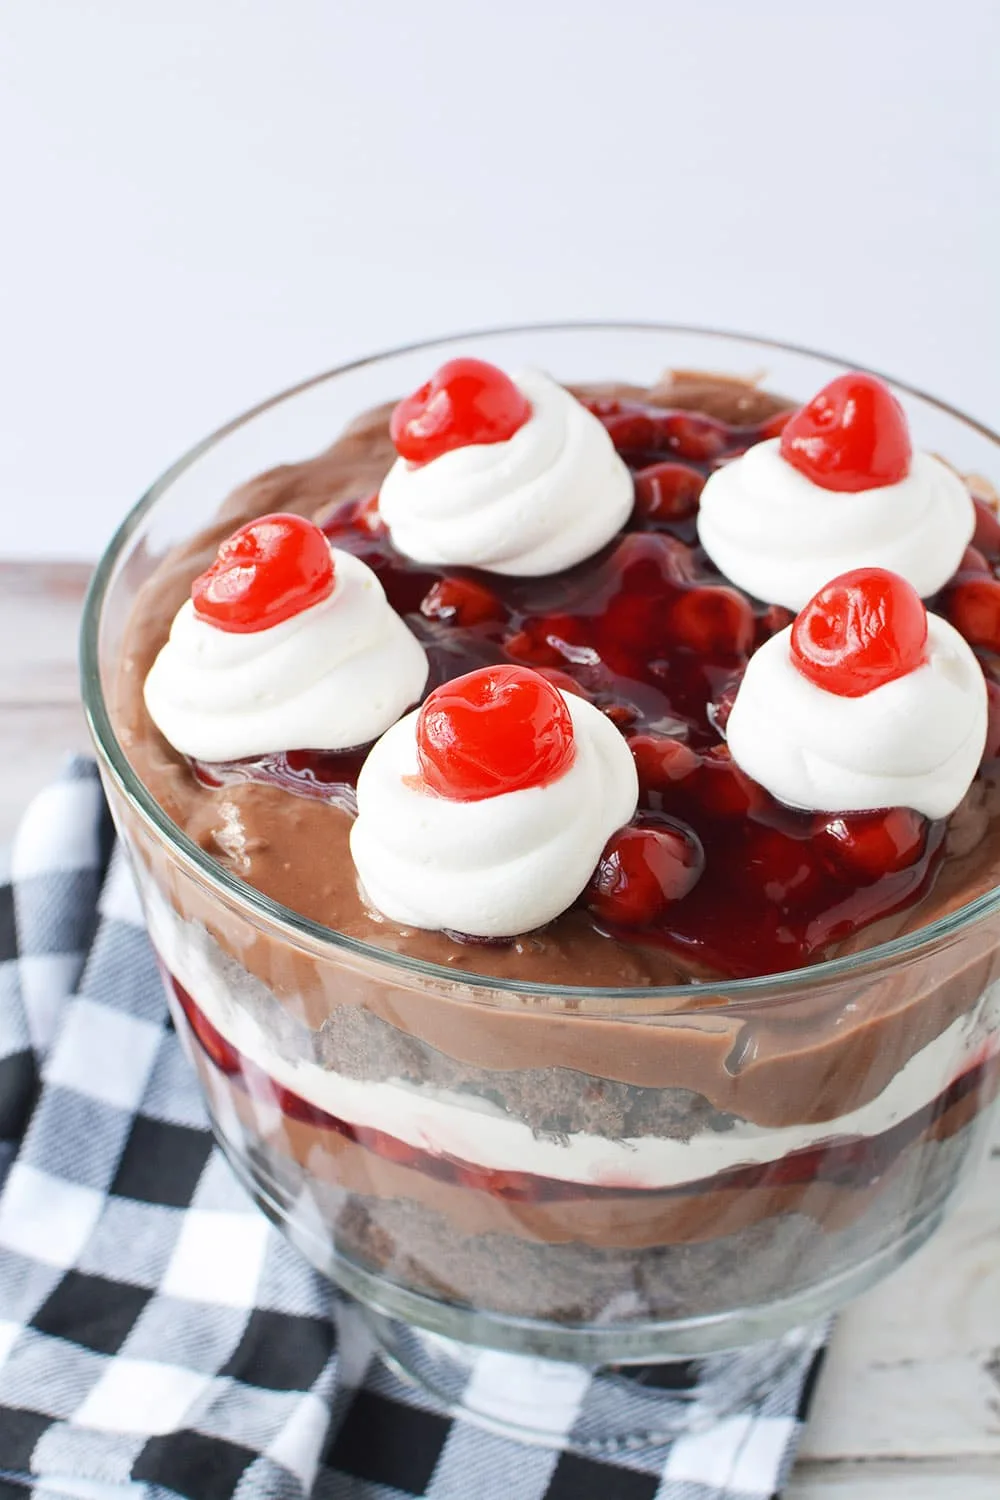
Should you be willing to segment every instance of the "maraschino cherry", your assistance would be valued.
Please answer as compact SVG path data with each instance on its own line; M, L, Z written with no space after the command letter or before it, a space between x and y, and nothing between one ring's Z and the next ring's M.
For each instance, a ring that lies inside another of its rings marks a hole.
M326 598L334 588L335 570L328 540L314 523L294 514L277 513L266 515L239 528L220 545L214 563L192 583L191 595L196 615L217 628L232 633L252 633L272 627Z
M504 371L487 362L471 358L459 358L445 363L429 381L395 407L390 422L390 437L400 457L421 466L454 449L467 446L499 443L512 437L531 415L531 405Z
M802 610L791 628L790 649L792 662L802 675L822 689L842 697L858 697L913 671L925 661L928 631L926 610L917 593L905 579L887 570L871 567L848 571L824 586Z
M909 472L912 450L906 416L886 385L874 376L854 372L834 379L784 424L780 437L780 455L815 485L831 491L854 492L891 485L903 480Z
M452 801L474 801L555 781L568 769L575 751L571 715L559 690L537 672L524 667L501 665L479 669L441 685L430 694L419 711L417 726L417 756L423 780L429 790Z

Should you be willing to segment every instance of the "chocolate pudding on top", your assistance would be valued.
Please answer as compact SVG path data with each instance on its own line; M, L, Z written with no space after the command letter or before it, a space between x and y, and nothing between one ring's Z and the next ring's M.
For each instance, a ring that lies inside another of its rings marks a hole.
M534 373L494 383L471 415L453 398L451 419L494 423L464 443L435 428L433 381L399 406L363 414L320 456L268 472L234 492L196 538L167 556L141 589L125 639L112 716L133 769L174 823L231 874L303 917L377 949L453 971L455 993L359 982L337 994L275 935L235 942L231 925L155 897L150 926L211 1098L225 1089L261 1171L292 1193L304 1172L324 1202L341 1253L433 1294L505 1311L571 1320L598 1318L626 1294L636 1315L674 1316L768 1294L768 1277L794 1253L801 1283L838 1270L846 1236L866 1233L875 1252L916 1190L943 1193L962 1151L954 1143L996 1086L998 1042L979 1000L1000 971L993 932L939 963L767 1012L712 1014L712 983L799 970L919 929L995 886L1000 868L1000 691L989 621L1000 557L1000 526L987 493L973 495L942 461L911 451L903 417L887 390L868 376L803 408L728 376L674 371L650 390L610 383L569 392ZM304 629L273 668L255 654L258 639L328 598L356 611L365 651L331 667L329 684L336 743L314 741L325 659ZM636 993L601 1015L466 1003L461 975ZM280 539L303 593L239 594L250 553L226 550L227 538L263 518L306 518L327 538L288 522ZM542 794L522 890L495 869L510 831L500 812L524 787ZM689 985L691 1026L641 1025L644 990ZM246 1081L257 1067L280 1085L282 1126L265 1133ZM223 639L214 679L181 629L181 610ZM416 1137L393 1111L422 1091L439 1102L439 1123ZM461 726L505 703L475 754ZM465 524L463 485L482 502L478 528ZM523 767L514 709L535 735ZM491 540L497 506L511 502L501 545ZM824 510L832 496L843 505L834 531Z

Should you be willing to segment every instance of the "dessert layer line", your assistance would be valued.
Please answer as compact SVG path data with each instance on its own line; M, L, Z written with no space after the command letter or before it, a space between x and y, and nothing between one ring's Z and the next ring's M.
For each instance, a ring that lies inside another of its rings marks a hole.
M702 1130L685 1140L649 1136L612 1138L581 1132L559 1137L539 1135L491 1102L469 1094L430 1089L403 1082L360 1081L307 1062L281 1057L256 1021L235 1000L207 954L207 934L191 924L181 922L157 899L149 907L150 933L163 962L226 1041L273 1080L330 1115L356 1126L381 1131L416 1149L464 1161L487 1170L519 1172L590 1186L647 1189L680 1187L746 1166L763 1165L836 1138L876 1137L929 1104L976 1061L983 1061L996 1050L997 1037L985 1037L979 1024L980 1006L957 1020L932 1042L913 1056L875 1100L830 1122L764 1129L747 1122L722 1131Z
M234 1146L245 1140L266 1149L281 1176L280 1161L304 1172L319 1211L335 1226L344 1207L353 1197L371 1203L409 1202L442 1214L458 1237L493 1235L551 1245L582 1243L596 1248L630 1250L703 1243L791 1216L810 1220L826 1233L846 1228L885 1194L901 1191L910 1198L925 1169L921 1164L926 1146L963 1132L996 1094L996 1070L911 1138L894 1159L863 1181L825 1180L780 1181L781 1168L767 1169L760 1184L685 1188L668 1192L583 1194L568 1201L511 1198L483 1175L479 1186L434 1177L420 1167L382 1156L341 1134L296 1119L251 1097L236 1079L226 1076L194 1042L192 1056L224 1135Z

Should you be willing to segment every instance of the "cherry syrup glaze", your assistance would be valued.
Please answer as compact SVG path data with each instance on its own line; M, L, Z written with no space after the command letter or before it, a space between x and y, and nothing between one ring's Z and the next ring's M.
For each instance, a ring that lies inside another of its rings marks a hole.
M446 1182L483 1191L511 1202L532 1202L582 1199L684 1195L708 1189L766 1189L824 1182L847 1188L863 1189L878 1181L903 1151L932 1128L955 1106L971 1096L975 1113L990 1103L1000 1082L1000 1056L991 1053L975 1060L931 1102L877 1136L834 1136L818 1145L793 1151L772 1162L735 1168L673 1188L638 1187L623 1173L620 1180L587 1185L518 1171L488 1169L447 1154L438 1154L412 1146L383 1131L350 1123L332 1114L280 1084L226 1040L173 975L166 976L193 1035L212 1065L250 1096L277 1106L284 1116L316 1129L332 1132L376 1154Z
M378 518L377 498L367 493L339 504L323 525L333 545L360 556L378 575L390 601L426 647L431 667L427 690L479 667L505 662L535 667L559 687L585 695L613 720L634 750L641 796L633 827L650 831L657 848L632 848L580 898L596 928L623 942L663 946L694 972L739 977L777 972L816 962L871 921L911 905L927 893L942 858L946 826L904 809L835 816L794 811L777 802L733 764L724 741L725 723L746 662L756 646L792 622L789 611L748 596L721 576L696 541L697 501L707 475L758 441L779 435L790 414L782 411L756 427L733 427L705 415L613 399L588 401L635 476L637 503L625 530L597 555L558 576L524 579L414 563L396 552ZM928 606L946 614L980 652L991 690L990 755L1000 750L1000 688L993 683L993 652L1000 654L1000 526L988 505L977 500L979 522L974 542L954 579ZM213 787L234 776L276 782L298 794L349 803L363 749L343 756L301 749L232 765L195 766L196 774ZM662 901L650 890L656 869L665 873ZM698 865L696 882L683 874Z

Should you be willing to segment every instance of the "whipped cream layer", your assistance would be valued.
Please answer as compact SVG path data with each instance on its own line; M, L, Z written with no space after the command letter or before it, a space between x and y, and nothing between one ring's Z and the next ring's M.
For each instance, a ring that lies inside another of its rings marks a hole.
M725 730L733 760L777 799L793 807L832 813L908 806L932 819L950 815L965 796L982 758L987 732L988 700L982 669L964 638L945 620L928 612L927 660L920 667L857 698L843 697L819 688L796 668L790 654L791 626L770 638L750 658Z
M431 793L422 782L417 754L417 713L407 716L385 733L368 755L357 783L358 816L351 830L351 851L365 894L375 909L402 925L488 937L517 935L538 928L568 908L585 887L611 834L630 820L638 803L638 782L633 758L619 730L591 703L573 694L563 694L573 722L574 757L566 772L550 783L471 801L454 800Z
M512 378L533 408L529 419L508 441L459 447L421 466L398 459L383 482L378 507L396 549L416 561L440 565L466 565L512 576L536 576L561 572L597 552L625 524L633 505L633 479L602 424L569 392L541 372L528 371Z
M811 482L780 455L780 438L761 442L710 476L701 496L697 530L702 546L723 574L759 599L798 611L829 580L859 566L878 566L901 574L924 599L932 595L953 576L975 529L974 503L962 479L943 462L927 453L913 452L910 473L899 483L852 493L826 490Z
M145 700L151 719L176 751L206 762L227 761L289 749L343 750L366 744L376 738L421 696L429 671L424 649L391 607L375 574L357 557L332 547L336 583L328 597L276 625L251 633L226 632L198 617L189 599L175 617L170 634L145 680Z
M290 1061L278 1052L259 1023L248 1014L210 956L210 941L202 928L181 921L158 896L146 896L150 935L163 961L219 1033L272 1081L349 1125L381 1131L415 1148L489 1170L517 1172L590 1186L653 1189L675 1188L739 1168L774 1163L790 1153L842 1138L875 1138L925 1107L972 1066L996 1054L998 1037L984 1022L993 1014L985 999L913 1056L878 1097L858 1109L826 1122L773 1128L738 1123L725 1130L701 1130L686 1140L651 1136L611 1138L579 1131L558 1137L539 1134L492 1102L471 1094L419 1086L400 1080L367 1082L326 1070L312 1061ZM280 1102L267 1081L251 1076L247 1081L259 1110L274 1114L274 1130L280 1129ZM180 1036L189 1038L188 1028L174 996L169 997Z

